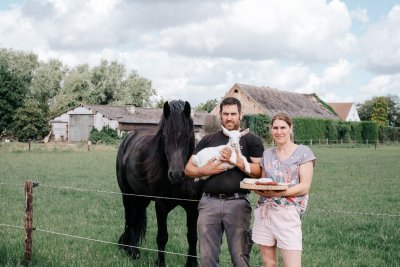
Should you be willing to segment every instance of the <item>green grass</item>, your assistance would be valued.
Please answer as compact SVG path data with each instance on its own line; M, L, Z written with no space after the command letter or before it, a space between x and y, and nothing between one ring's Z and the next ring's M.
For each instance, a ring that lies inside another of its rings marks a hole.
M43 231L51 231L110 242L116 242L123 229L123 209L121 195L57 188L52 186L70 187L112 192L119 192L115 176L115 161L116 151L114 147L92 146L89 153L86 145L80 144L73 146L54 146L34 144L30 152L25 144L0 144L0 224L23 226L24 206L23 184L25 180L33 180L41 184L34 189L34 215L33 224L38 230L33 232L33 249L32 266L152 266L157 252L142 249L140 261L132 261L113 244L101 243L48 233ZM400 217L387 215L400 215L400 194L400 146L378 146L377 150L372 146L341 146L311 146L317 158L310 198L309 206L303 218L303 266L397 266L400 262ZM20 266L23 254L24 229L0 226L0 266ZM169 215L170 239L165 250L185 254L187 249L185 219L183 209L177 208ZM148 209L148 228L147 237L142 247L155 249L156 224L153 203ZM172 266L184 266L185 258L178 255L167 255L167 265ZM221 266L231 266L228 250L224 241L221 256ZM251 266L261 266L258 248L253 246ZM251 197L253 205L257 202L254 193Z

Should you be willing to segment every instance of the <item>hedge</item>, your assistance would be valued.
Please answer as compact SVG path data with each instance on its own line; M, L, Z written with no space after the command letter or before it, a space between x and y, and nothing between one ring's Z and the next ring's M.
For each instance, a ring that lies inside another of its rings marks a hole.
M337 142L341 141L346 142L369 143L373 143L377 141L381 143L388 142L400 141L400 127L380 126L375 122L370 121L352 122L333 120L298 117L294 117L293 120L293 129L296 143L303 143L308 144L311 142L327 142ZM271 118L262 114L258 114L256 115L244 115L243 122L244 127L248 127L252 131L268 142L272 141L269 130Z

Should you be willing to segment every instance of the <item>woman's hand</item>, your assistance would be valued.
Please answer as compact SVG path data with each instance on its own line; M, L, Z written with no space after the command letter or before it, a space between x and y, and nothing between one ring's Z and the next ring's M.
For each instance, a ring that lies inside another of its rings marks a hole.
M253 190L255 193L261 196L268 197L278 197L285 196L285 194L287 190L278 190L280 191L274 190Z

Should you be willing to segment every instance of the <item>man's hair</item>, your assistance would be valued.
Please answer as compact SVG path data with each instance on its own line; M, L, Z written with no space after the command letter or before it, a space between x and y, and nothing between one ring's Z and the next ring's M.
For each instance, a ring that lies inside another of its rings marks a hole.
M230 105L237 105L239 114L241 113L241 103L237 98L233 97L227 97L223 99L220 104L220 113L222 113L223 106Z

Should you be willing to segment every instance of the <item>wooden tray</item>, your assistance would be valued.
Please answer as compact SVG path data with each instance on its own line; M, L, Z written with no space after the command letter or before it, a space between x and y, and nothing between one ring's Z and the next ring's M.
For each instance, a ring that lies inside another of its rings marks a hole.
M269 185L259 185L240 182L240 188L244 189L257 190L284 190L288 189L289 185L287 184Z

